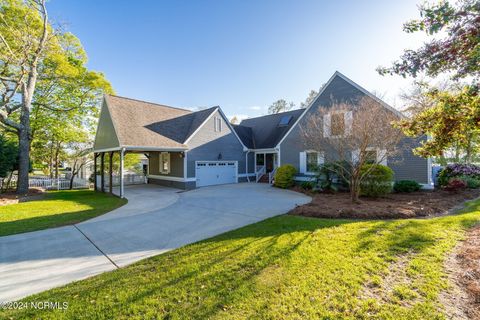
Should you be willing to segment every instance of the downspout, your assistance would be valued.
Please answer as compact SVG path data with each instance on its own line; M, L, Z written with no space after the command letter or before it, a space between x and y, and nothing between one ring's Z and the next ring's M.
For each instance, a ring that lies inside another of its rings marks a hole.
M246 153L246 173L247 181L250 182L248 168L248 153L251 151L247 150Z

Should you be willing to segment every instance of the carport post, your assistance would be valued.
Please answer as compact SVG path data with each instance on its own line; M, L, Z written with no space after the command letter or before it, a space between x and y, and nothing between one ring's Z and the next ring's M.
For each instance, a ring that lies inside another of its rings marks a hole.
M124 167L124 156L125 150L123 147L120 152L120 197L123 198L124 198L124 179L123 175Z
M98 153L94 153L94 190L97 191L98 191L97 188L98 187L97 184L97 161Z
M100 166L101 174L101 192L105 192L105 186L104 167L104 157L105 153L103 151L101 154L101 162Z
M113 192L113 156L114 152L110 152L109 155L109 193L112 194Z

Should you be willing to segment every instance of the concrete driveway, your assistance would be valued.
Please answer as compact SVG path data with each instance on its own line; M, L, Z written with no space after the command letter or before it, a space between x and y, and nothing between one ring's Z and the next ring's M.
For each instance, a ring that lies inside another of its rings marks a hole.
M121 267L151 256L155 255L253 223L287 212L297 205L308 203L312 199L299 193L273 188L265 184L242 183L229 185L206 187L186 192L174 189L150 185L133 186L126 188L126 196L129 200L128 204L107 214L75 225L4 237L0 237L0 301L11 301L39 292Z

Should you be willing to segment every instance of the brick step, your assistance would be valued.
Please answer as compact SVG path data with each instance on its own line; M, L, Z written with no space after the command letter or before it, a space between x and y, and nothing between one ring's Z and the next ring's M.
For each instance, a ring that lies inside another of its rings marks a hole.
M263 183L268 183L269 181L269 179L268 174L264 174L259 180L258 182Z

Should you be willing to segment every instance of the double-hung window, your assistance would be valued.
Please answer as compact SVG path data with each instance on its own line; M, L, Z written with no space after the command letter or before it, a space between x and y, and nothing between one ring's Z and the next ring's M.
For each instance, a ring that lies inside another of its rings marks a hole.
M317 152L306 152L306 171L310 173L311 173L315 172L318 166L319 162L319 153Z

